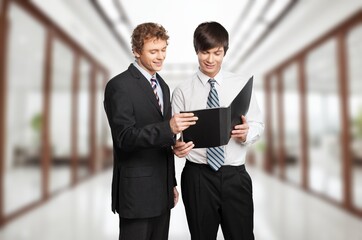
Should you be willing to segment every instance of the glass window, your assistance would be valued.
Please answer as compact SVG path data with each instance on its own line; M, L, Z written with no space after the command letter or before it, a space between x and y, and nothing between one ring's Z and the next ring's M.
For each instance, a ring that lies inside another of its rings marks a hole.
M300 99L298 79L298 69L296 64L293 64L283 71L283 97L284 119L284 143L283 143L285 151L285 164L286 178L290 181L299 184L301 183L301 143L300 114Z
M53 46L52 73L50 98L50 128L51 152L50 192L52 192L60 188L70 185L71 177L71 148L72 144L71 133L71 112L72 107L71 103L72 83L73 57L71 50L59 40L55 40Z
M272 154L271 158L272 170L274 174L279 175L280 173L279 161L280 157L279 152L280 154L280 144L279 127L278 122L279 124L278 107L278 79L275 75L270 79L271 100L272 105L271 103L272 128L271 133L272 131Z
M43 74L45 41L46 33L44 27L16 5L11 5L9 13L10 22L8 48L8 68L7 72L6 107L5 157L4 180L4 211L5 215L13 212L29 204L41 199L42 193L41 188L42 184L41 171L41 156L43 112Z
M349 109L350 115L349 117L350 121L351 145L352 167L352 198L353 205L361 209L362 209L362 67L361 69L362 63L362 24L361 24L350 32L348 36L347 43L349 70L348 75L350 80L349 85Z
M90 68L90 64L86 59L82 59L80 63L80 72L78 94L78 121L77 125L78 129L77 143L78 167L78 171L77 175L80 179L86 176L90 173L90 95Z
M342 201L341 154L341 118L339 84L337 76L336 47L336 43L335 39L331 39L310 53L307 58L306 65L306 93L307 100L308 152L309 166L308 177L311 190L320 193L338 201Z
M96 136L97 150L96 165L96 169L100 169L106 166L106 156L105 154L107 141L108 124L106 114L104 110L103 100L104 96L105 78L104 74L98 70L96 80L96 111L97 121Z
M266 148L266 140L267 142L266 135L266 130L265 132L257 142L250 146L250 149L254 155L255 164L256 164L258 168L262 169L264 167L263 165L265 160L264 157L265 152ZM261 109L263 112L265 108L265 95L261 88L259 87L255 87L257 88L253 89L255 95L260 109ZM263 118L264 123L267 122ZM265 112L262 113L265 117Z

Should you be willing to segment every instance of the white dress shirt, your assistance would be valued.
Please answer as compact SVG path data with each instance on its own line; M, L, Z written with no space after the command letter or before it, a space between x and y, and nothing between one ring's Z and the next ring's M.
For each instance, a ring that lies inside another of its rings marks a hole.
M172 105L173 113L178 113L181 111L186 111L204 109L206 108L207 100L210 89L210 84L208 83L209 77L199 70L192 76L191 80L187 80L178 86L174 91L172 97ZM224 146L225 158L224 165L238 166L244 164L247 146L259 139L264 130L263 116L257 103L253 91L248 112L246 115L247 121L249 125L249 131L245 143L231 138L228 144ZM218 93L220 105L222 107L228 107L232 101L240 91L246 83L250 76L242 76L220 70L218 74L214 78L216 81L215 87ZM206 153L206 148L195 148L185 157L190 161L201 164L207 164Z
M148 81L151 86L152 86L151 79L151 77L153 77L157 80L156 83L157 87L156 90L159 97L159 101L161 109L163 109L164 104L163 101L163 94L162 89L160 85L156 76L156 74L153 76L150 74L144 69L139 65L137 61L136 60L133 64L142 74Z

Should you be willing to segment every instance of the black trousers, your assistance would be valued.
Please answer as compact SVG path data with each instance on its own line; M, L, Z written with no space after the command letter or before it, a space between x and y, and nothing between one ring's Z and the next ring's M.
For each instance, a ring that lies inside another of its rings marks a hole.
M160 216L151 218L135 219L128 219L120 217L120 231L119 240L167 240L168 238L170 217L170 210L167 213Z
M253 227L253 212L252 183L251 179L244 166L223 166L216 172L205 164L195 164L187 160L181 176L181 183L182 197L184 204L189 228L192 240L215 240L217 236L217 232L220 224L225 240L254 240Z

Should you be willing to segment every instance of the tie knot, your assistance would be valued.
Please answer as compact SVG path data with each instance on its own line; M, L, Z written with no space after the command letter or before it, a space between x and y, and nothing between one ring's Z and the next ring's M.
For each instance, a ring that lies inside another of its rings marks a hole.
M216 80L214 79L209 79L208 81L210 84L212 89L213 88L215 87Z
M151 80L151 84L153 88L156 88L157 84L157 81L155 77L154 76L149 80Z

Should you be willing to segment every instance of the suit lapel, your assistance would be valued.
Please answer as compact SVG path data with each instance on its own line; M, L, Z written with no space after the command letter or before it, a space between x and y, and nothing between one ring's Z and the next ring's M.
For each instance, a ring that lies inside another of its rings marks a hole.
M170 102L170 97L168 87L166 83L159 74L157 74L157 78L161 87L163 94L163 114L165 117L167 109L169 108Z
M160 114L162 117L162 113L160 109L156 98L151 86L149 82L139 71L136 67L131 64L128 69L134 77L136 79L137 83L145 94L149 99L152 104Z

